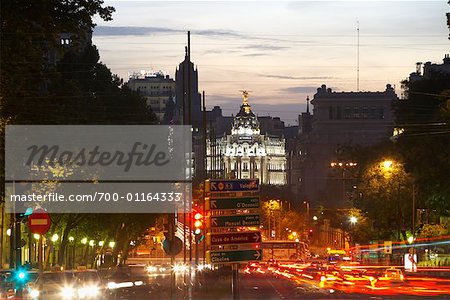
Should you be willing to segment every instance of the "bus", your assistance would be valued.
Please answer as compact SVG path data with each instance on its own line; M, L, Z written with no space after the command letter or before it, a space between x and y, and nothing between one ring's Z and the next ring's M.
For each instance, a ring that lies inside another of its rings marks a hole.
M272 240L268 241L264 241L260 244L263 251L263 256L264 260L281 261L292 261L301 260L305 261L309 254L308 245L303 242L290 241L282 240Z

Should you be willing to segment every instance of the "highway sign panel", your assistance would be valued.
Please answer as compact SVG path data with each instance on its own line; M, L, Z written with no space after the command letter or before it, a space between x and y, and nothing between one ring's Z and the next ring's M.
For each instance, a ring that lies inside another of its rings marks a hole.
M259 179L244 179L234 180L214 179L209 180L209 192L227 192L248 191L252 191L256 192L259 191Z
M249 261L262 260L262 250L243 250L239 251L208 251L207 256L208 262L221 264L223 263L244 262Z
M260 204L259 197L247 197L245 198L227 198L213 199L215 198L210 199L207 203L207 209L212 210L238 209L250 209L259 208Z
M290 242L292 243L274 242L268 241L261 244L261 248L266 249L297 249L297 243Z
M261 234L258 230L253 232L241 232L221 234L212 234L208 236L208 240L210 245L219 245L236 244L261 243Z
M213 227L231 227L254 226L259 226L260 224L260 215L258 214L254 214L250 215L243 215L223 216L211 217L210 226Z

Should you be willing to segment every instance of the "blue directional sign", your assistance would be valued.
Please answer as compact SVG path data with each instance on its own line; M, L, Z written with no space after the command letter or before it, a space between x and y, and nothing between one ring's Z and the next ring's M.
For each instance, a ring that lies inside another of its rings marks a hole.
M211 179L209 183L209 192L236 192L251 191L255 191L253 192L259 191L259 179L243 179L233 180L215 179Z

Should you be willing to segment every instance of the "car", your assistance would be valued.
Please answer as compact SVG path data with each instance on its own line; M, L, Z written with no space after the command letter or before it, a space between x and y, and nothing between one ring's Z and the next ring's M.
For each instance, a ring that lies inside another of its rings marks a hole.
M156 276L159 275L166 275L170 274L171 270L171 268L170 264L149 264L145 268L149 276L150 275Z
M74 299L78 299L78 284L77 279L72 271L47 271L42 274L36 281L32 288L31 287L29 293L32 299Z
M387 280L395 282L400 282L404 281L405 278L403 273L400 269L396 268L392 267L394 268L390 268L386 269L383 275L383 277L386 281Z
M86 270L80 271L81 270L73 272L77 280L78 292L78 297L81 299L97 299L101 297L104 293L104 289L103 283L97 270Z
M119 265L113 272L106 277L106 294L107 298L117 299L118 298L129 298L133 299L136 291L136 287L140 287L144 285L145 281L141 279L141 275L135 276L138 269L140 274L143 269L141 266L139 268L135 267L131 267L126 265ZM132 277L132 272L134 274Z
M0 273L0 299L7 299L14 298L15 294L14 284L11 277L12 277L12 271L8 270L1 270Z

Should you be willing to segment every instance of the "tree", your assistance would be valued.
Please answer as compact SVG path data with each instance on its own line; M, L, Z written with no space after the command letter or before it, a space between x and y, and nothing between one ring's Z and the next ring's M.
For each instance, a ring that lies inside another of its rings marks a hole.
M93 17L97 15L105 21L110 21L115 8L103 5L103 0L39 0L33 1L11 0L2 2L0 29L0 106L1 124L0 163L1 173L0 184L4 185L4 129L7 124L121 124L156 124L156 117L141 95L131 90L101 62L97 48L91 43L91 37L94 26ZM118 237L124 241L119 243L117 248L126 251L127 242L141 234L143 229L154 219L150 216L141 217L131 214L98 217L91 214L53 214L51 234L58 232L61 236L61 250L57 262L62 263L69 234L86 231L92 235ZM107 224L113 227L100 228L94 224L101 225ZM117 225L116 220L120 221L121 227L117 229ZM61 37L69 43L61 44ZM46 183L48 188L52 181ZM106 223L97 224L101 220Z
M389 159L377 157L374 161L363 166L359 183L358 188L360 195L355 201L356 207L361 208L363 212L367 212L367 216L373 221L373 226L378 232L378 239L385 238L389 238L396 231L398 239L406 239L406 230L411 228L412 193L413 179L411 175L407 173L398 157Z

